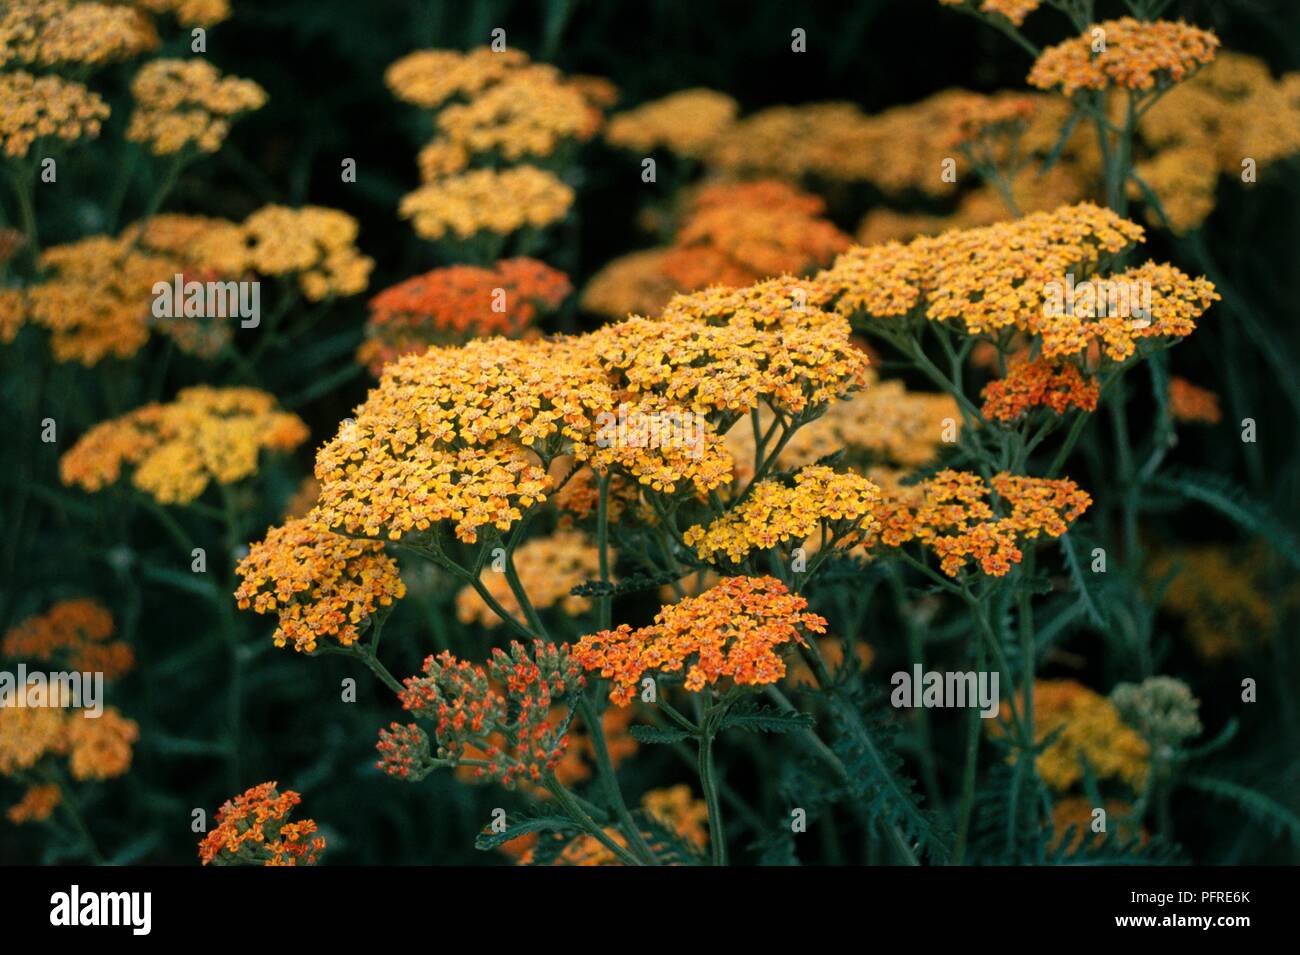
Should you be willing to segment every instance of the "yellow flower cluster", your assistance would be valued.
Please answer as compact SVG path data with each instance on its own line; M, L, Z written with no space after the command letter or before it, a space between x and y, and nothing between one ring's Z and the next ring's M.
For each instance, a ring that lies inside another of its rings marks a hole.
M742 501L709 524L689 528L683 536L683 542L694 549L703 561L712 561L723 555L733 563L739 563L752 551L769 549L789 543L800 545L821 529L823 545L831 540L838 546L850 546L875 527L873 512L880 493L875 484L855 473L837 473L825 466L808 466L795 473L793 487L776 480L764 480L752 486Z
M938 555L943 573L955 578L973 561L986 576L1004 576L1022 559L1021 542L1042 535L1058 539L1091 504L1091 497L1068 479L1055 480L1000 473L986 481L976 473L944 470L917 484L905 485L881 472L871 472L884 492L876 510L880 527L872 542L893 548L916 540ZM996 494L997 507L990 501Z
M476 169L431 182L404 196L399 204L399 215L412 221L417 234L426 239L440 239L450 236L463 239L484 231L507 235L526 227L540 229L563 218L573 203L575 191L551 172L527 164L505 169Z
M122 641L111 641L113 622L109 611L92 599L61 600L43 614L27 618L9 630L0 643L0 653L9 658L44 662L57 661L77 672L101 672L106 680L114 680L127 672L134 666L134 656L130 646Z
M309 517L295 519L269 530L264 540L253 545L235 569L242 581L234 595L240 609L253 609L257 614L276 614L279 622L273 638L277 648L292 644L296 651L314 652L322 638L331 637L343 646L351 646L361 635L363 627L381 607L387 607L406 593L396 562L385 554L382 542L357 540L327 532Z
M1042 89L1060 88L1064 95L1070 96L1078 90L1103 90L1113 87L1136 91L1152 90L1159 83L1178 82L1214 59L1220 41L1213 33L1179 22L1164 21L1142 22L1130 16L1093 25L1082 35L1043 50L1026 79L1030 85Z
M1037 758L1036 767L1042 780L1055 791L1066 792L1084 779L1084 760L1097 779L1118 779L1138 791L1145 787L1150 748L1139 734L1123 722L1117 709L1109 699L1072 680L1036 680L1034 686L1035 719L1034 738L1040 744L1052 737L1056 737ZM1003 720L1010 714L1010 703L1002 703ZM1002 732L1001 727L994 723L992 732Z
M611 117L605 132L605 139L614 146L645 153L662 148L684 157L700 158L717 138L734 122L738 112L737 102L726 94L703 88L682 90Z
M106 236L94 236L65 245L51 247L42 254L40 264L47 274L46 280L27 289L23 309L29 321L51 332L51 348L56 360L93 366L106 357L129 358L148 340L150 307L153 285L181 271L179 260L133 248L130 242Z
M1195 319L1218 297L1208 280L1188 277L1174 266L1148 263L1120 274L1088 280L1106 255L1120 252L1143 237L1143 228L1089 202L1007 222L899 243L850 249L816 279L843 314L863 313L875 320L920 316L933 321L959 321L967 334L994 333L1010 327L1041 336L1043 358L1070 358L1097 342L1111 359L1122 361L1134 352L1138 339L1183 337L1195 329Z
M1300 73L1290 73L1275 81L1266 64L1256 58L1224 51L1214 62L1168 92L1160 102L1143 115L1138 127L1141 138L1154 154L1137 162L1136 172L1158 197L1164 213L1176 233L1199 227L1214 207L1219 176L1240 176L1247 158L1255 163L1256 171L1300 151ZM1134 198L1143 198L1136 182L1129 187ZM1160 219L1153 207L1146 212L1151 223Z
M182 390L172 403L146 405L124 416L92 427L59 461L62 482L95 492L119 480L125 467L132 467L131 484L163 504L186 504L198 498L211 483L230 484L255 474L260 450L290 451L308 438L307 426L295 415L277 410L274 396L253 388L217 388L198 386Z
M392 539L451 520L459 539L473 543L484 526L507 531L552 485L545 466L563 453L603 471L616 466L642 483L670 493L683 481L704 492L730 481L732 464L716 424L767 404L793 414L807 413L864 385L867 356L850 342L847 320L803 302L813 288L799 279L777 279L739 290L715 289L675 299L658 319L634 318L584 336L546 340L478 340L461 347L438 347L391 362L358 414L318 454L316 473L322 484L319 515L329 527L369 537L384 532ZM614 424L621 409L643 416L694 414L699 426L665 438L657 429Z
M556 606L566 615L577 616L590 609L591 599L569 593L576 586L599 575L599 553L584 534L575 530L561 530L552 535L529 540L515 551L513 559L519 581L533 606L539 610ZM457 617L463 623L476 622L484 627L493 628L504 622L483 600L472 586L466 586L456 596ZM482 581L486 589L506 612L522 616L522 609L504 573L492 572L483 575Z
M5 9L0 12L0 67L27 65L50 67L72 65L96 67L126 59L157 48L160 42L151 20L140 11L114 3L86 2L82 0L6 0Z
M0 74L0 148L6 156L20 158L25 157L36 142L48 139L57 139L70 142L83 138L94 138L99 134L101 122L109 116L109 107L99 96L80 84L54 76L34 77L27 72Z
M97 717L87 717L83 711L37 701L29 689L26 706L0 705L0 775L11 776L32 768L45 757L67 757L70 775L77 781L104 780L122 775L130 768L133 744L139 739L138 724L124 717L115 707L105 707Z
M203 152L215 152L226 138L232 118L239 114L258 109L266 102L266 92L253 81L236 77L225 77L210 63L202 59L157 59L144 66L132 81L131 88L136 104L127 132L128 140L147 144L155 155L172 155L191 145Z
M385 82L399 99L426 109L434 109L455 96L471 97L488 87L501 81L512 73L529 65L529 58L523 52L513 49L494 51L486 47L480 47L467 52L448 50L421 50L408 55L390 65L385 72Z
M129 0L135 5L156 15L171 14L178 24L185 26L197 26L210 27L227 19L231 15L230 0Z
M356 249L358 226L355 218L343 211L317 206L293 208L276 205L268 205L252 213L239 225L212 220L195 236L194 253L202 264L226 274L254 271L267 276L296 276L303 294L311 301L359 293L366 288L374 262Z

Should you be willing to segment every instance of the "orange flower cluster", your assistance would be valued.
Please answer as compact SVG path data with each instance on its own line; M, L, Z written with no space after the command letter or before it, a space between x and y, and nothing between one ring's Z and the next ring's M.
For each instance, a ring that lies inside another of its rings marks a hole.
M301 795L292 790L278 791L276 781L270 781L255 786L223 804L216 814L216 825L199 844L199 857L204 865L248 864L266 866L291 866L315 864L326 843L314 821L288 822L290 815L301 802Z
M1094 809L1103 808L1106 815L1107 829L1096 836L1091 845L1106 844L1109 840L1126 841L1136 839L1143 843L1149 842L1149 836L1137 820L1131 818L1133 807L1130 803L1107 798L1102 806L1094 806L1091 799L1084 796L1067 796L1053 800L1051 825L1054 832L1054 838L1048 849L1054 850L1063 846L1071 852L1079 848L1094 822ZM1074 831L1067 844L1066 837L1072 826Z
M1135 790L1145 788L1150 748L1139 734L1123 722L1117 709L1109 699L1072 680L1036 680L1034 686L1035 719L1034 736L1037 743L1053 740L1037 757L1036 767L1042 780L1056 791L1065 792L1084 779L1084 761L1097 779L1117 778ZM1011 711L1009 702L1002 703L1002 719L1006 719ZM1002 727L994 722L989 730L996 734L1003 732Z
M570 591L577 585L597 577L599 570L599 553L584 534L575 530L567 530L528 541L515 551L513 558L519 581L534 607L540 609L556 606L567 616L577 616L590 609L590 598L571 595ZM504 622L483 600L472 586L467 585L456 596L457 617L463 623L475 622L490 629ZM522 610L505 574L493 572L481 580L488 591L507 612L519 615Z
M198 26L209 27L225 20L231 15L229 0L130 0L135 6L143 8L156 15L170 14L181 26Z
M660 264L665 276L684 291L715 285L743 286L771 276L802 273L827 264L850 244L851 239L823 217L824 201L772 179L757 182L708 186L695 195L688 206L673 243Z
M944 470L915 485L887 487L877 510L881 526L877 541L893 548L915 540L934 551L945 574L956 578L972 560L988 576L1005 576L1022 558L1021 543L1042 536L1057 538L1091 505L1091 497L1068 479L1054 480L1000 473L987 482L975 473Z
M655 248L635 252L613 259L597 271L588 281L581 294L580 303L584 310L619 321L633 314L655 314L661 311L670 299L682 289L665 275L663 266L668 254L668 249Z
M1003 17L1015 26L1020 26L1026 17L1038 9L1041 4L1042 0L938 0L944 6L961 6L965 5L986 14L994 14Z
M661 148L687 158L700 158L719 135L735 121L738 110L737 102L726 94L703 88L682 90L611 117L605 132L605 139L614 146L644 153Z
M1169 383L1168 400L1170 414L1177 420L1192 423L1218 424L1223 418L1218 395L1212 391L1200 387L1181 377L1171 376Z
M424 660L423 676L407 678L401 698L402 706L420 718L434 720L438 747L437 756L457 764L469 758L467 751L478 751L483 757L473 762L478 777L488 777L510 787L520 782L538 783L558 766L570 741L550 720L550 707L585 685L581 670L565 643L557 646L538 640L531 649L512 641L508 652L495 647L485 667L458 660L447 651Z
M516 336L533 324L539 313L556 308L573 290L566 275L532 258L516 258L499 261L489 269L460 264L438 269L404 281L381 292L371 300L366 340L359 348L357 358L375 374L379 374L383 365L402 355L469 337L499 334Z
M234 595L241 610L251 608L258 614L276 613L279 621L273 639L277 648L292 644L296 652L315 652L319 640L329 636L345 647L357 642L365 625L377 611L406 595L396 562L384 553L383 543L344 537L322 529L308 518L299 518L269 530L264 540L255 544L235 568L241 582Z
M0 74L0 149L6 157L24 158L34 145L47 139L55 139L67 142L98 136L102 121L109 117L109 107L100 97L79 83L68 81L56 76L35 77L27 72Z
M1078 90L1103 90L1114 87L1138 91L1152 90L1161 82L1178 82L1214 59L1220 41L1213 33L1179 22L1164 21L1142 22L1130 16L1093 25L1084 34L1043 50L1026 79L1030 85L1042 89L1060 88L1064 95L1071 96Z
M64 730L70 772L74 779L81 781L109 779L122 775L129 770L132 759L132 747L139 737L138 725L135 721L125 718L114 708L108 707L96 718L84 718L79 715L69 715L65 723Z
M1004 423L1015 421L1035 408L1046 407L1059 416L1072 407L1087 412L1095 411L1101 389L1095 378L1086 377L1075 364L1019 356L1011 360L1005 378L990 382L982 391L984 402L981 410L984 417Z
M815 279L843 314L865 314L874 321L895 320L887 329L914 315L934 321L958 321L968 334L994 333L1010 327L1041 336L1043 358L1072 357L1097 342L1109 358L1121 362L1134 352L1140 339L1186 337L1195 327L1195 319L1219 297L1209 281L1189 277L1172 266L1149 262L1119 274L1088 280L1106 254L1116 254L1144 236L1140 226L1087 202L1002 223L899 243L849 249Z
M9 658L47 662L58 660L71 669L83 672L101 672L106 680L113 680L130 671L135 663L131 647L123 641L111 641L113 622L110 612L92 599L61 600L43 614L28 618L11 628L0 643L0 653Z
M374 260L360 254L356 246L358 224L355 218L342 211L318 206L290 207L268 205L252 213L239 225L212 220L195 236L196 246L192 253L200 264L226 274L239 274L251 270L267 276L296 276L302 293L311 301L359 293L366 288Z
M163 504L187 504L199 497L211 483L230 484L255 474L260 450L290 451L308 438L307 426L295 415L277 410L274 396L253 388L215 388L199 386L182 390L171 404L149 404L121 417L93 426L59 461L61 481L93 493L119 480L125 467L132 467L131 484Z
M381 756L375 767L395 778L411 781L419 781L436 767L430 754L430 742L426 733L416 724L400 724L393 721L388 729L381 729L376 747Z
M30 785L19 802L6 810L6 817L15 825L48 819L63 800L62 791L56 783Z
M768 550L788 543L798 546L822 529L824 540L833 539L837 546L849 546L874 528L873 510L879 496L879 488L868 480L853 472L836 474L830 467L808 466L795 473L793 487L776 480L765 480L751 486L745 499L709 524L689 528L683 535L683 542L694 549L703 561L711 561L722 555L733 563L738 563L754 550Z
M87 2L80 0L6 0L5 9L0 12L0 68L15 65L100 67L156 49L160 42L150 18L137 10L113 3Z
M206 153L215 152L226 138L232 119L239 114L259 109L267 100L265 91L253 81L236 77L225 77L205 59L158 59L150 62L138 72L130 87L136 104L127 133L129 141L146 143L155 155L172 155L189 146Z
M805 644L801 631L824 633L828 622L820 616L806 611L807 601L773 577L728 577L706 592L661 609L650 626L634 630L628 625L582 637L573 649L573 658L585 668L613 681L609 699L621 706L630 704L639 690L641 681L646 675L685 672L685 689L696 692L725 678L740 686L757 686L773 683L785 676L786 666L778 652L788 644Z

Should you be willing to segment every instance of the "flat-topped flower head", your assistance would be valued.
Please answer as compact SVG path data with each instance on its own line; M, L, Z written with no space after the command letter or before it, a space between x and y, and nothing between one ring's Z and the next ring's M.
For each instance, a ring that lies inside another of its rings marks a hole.
M264 540L253 545L235 569L242 581L234 595L241 610L251 608L259 614L276 614L279 622L273 638L277 647L292 645L296 651L315 652L319 642L327 637L346 647L359 639L367 622L379 611L406 595L396 562L385 554L382 543L344 537L321 529L311 517L291 520L282 526L271 529Z
M171 15L179 25L190 27L195 26L210 27L227 19L231 16L230 0L129 0L132 4L156 15Z
M125 774L131 766L134 744L139 740L139 728L136 722L123 716L113 707L107 707L97 718L85 718L75 711L70 711L64 727L69 771L74 779L79 781L111 779Z
M1068 97L1078 90L1103 90L1113 87L1137 91L1151 90L1161 84L1177 83L1214 59L1220 41L1216 35L1180 21L1139 21L1131 16L1092 25L1085 33L1044 50L1029 73L1027 83L1041 89L1059 88Z
M774 179L755 182L706 186L691 198L670 248L660 265L666 277L683 289L698 289L713 285L743 286L768 277L804 273L826 264L851 244L851 239L823 217L825 203L817 196L802 192Z
M251 214L240 224L215 221L195 237L195 255L202 264L228 274L237 274L250 271L268 276L296 277L301 291L310 302L359 293L367 287L374 260L361 254L357 248L358 222L353 216L339 210L317 206L288 207L268 204Z
M792 486L776 480L764 480L753 486L743 501L709 524L688 528L682 539L705 561L723 559L737 564L753 551L766 550L785 545L797 546L811 539L819 530L823 531L823 542L833 541L836 546L850 546L874 527L872 513L880 491L872 482L855 473L837 473L825 466L807 466L795 473Z
M164 504L187 504L199 497L211 483L232 484L256 473L260 451L290 451L308 438L307 426L295 415L278 410L273 395L251 388L216 388L198 386L182 390L171 403L146 405L119 418L92 427L60 460L61 481L93 493L115 482L129 470L132 485Z
M621 148L645 152L661 148L687 158L697 158L705 152L722 132L734 122L739 108L736 101L726 94L703 88L694 88L676 92L611 117L604 134L608 143Z
M663 608L650 626L637 629L625 625L581 638L573 649L573 658L584 667L613 682L609 699L621 706L628 705L640 691L643 678L684 672L684 687L693 693L726 680L737 686L759 686L779 681L786 674L786 664L779 654L791 644L805 644L804 632L823 633L827 620L806 610L808 602L773 577L729 577L703 593Z
M22 71L0 74L0 150L6 157L25 158L34 147L45 148L45 144L63 144L98 137L103 122L109 115L110 109L100 96L80 84L51 75L38 77Z
M1005 378L990 382L982 391L984 402L981 410L985 418L1005 423L1013 422L1037 408L1046 408L1060 416L1072 408L1087 412L1095 411L1101 388L1095 378L1084 375L1075 364L1018 356L1010 361Z
M189 146L206 153L215 152L225 140L234 116L261 108L267 100L265 91L253 81L237 77L224 76L205 59L158 59L150 62L138 72L130 87L136 104L127 133L128 140L147 144L155 155L172 155Z
M44 613L27 618L10 629L0 643L0 654L11 659L45 662L57 662L73 670L84 672L102 672L106 680L112 680L130 671L134 664L134 655L129 643L111 640L114 630L112 617L108 610L91 598L61 600Z
M527 164L503 169L473 169L431 182L404 196L399 205L399 216L411 220L416 233L423 238L433 240L446 238L465 239L485 231L506 236L525 228L541 229L563 218L573 204L575 192L552 172Z
M487 47L479 47L467 52L451 50L422 50L411 53L390 65L385 72L385 83L399 99L426 109L439 107L452 98L471 96L501 81L514 72L530 65L528 55L516 49L495 51Z
M404 354L424 351L430 345L448 344L469 338L499 334L514 337L530 327L541 314L554 309L571 293L572 287L566 275L530 257L500 260L490 268L461 265L446 266L406 280L379 293L371 301L365 341L358 351L358 359L377 375L385 364Z
M886 484L877 512L881 526L876 539L885 546L896 547L915 540L934 552L945 575L958 578L972 562L987 576L1005 576L1022 558L1021 544L1026 540L1044 536L1058 539L1091 504L1091 497L1068 479L1056 480L1001 473L987 482L976 473L944 470L914 485Z
M231 865L292 866L314 864L325 847L325 839L317 834L318 827L312 819L290 822L289 817L301 801L301 795L292 790L279 791L274 780L253 787L223 804L215 816L217 824L200 842L199 855L203 864Z
M78 0L7 0L0 14L0 69L16 66L97 68L156 49L161 41L148 15L126 5Z
M1085 762L1097 780L1116 779L1139 791L1145 787L1150 748L1137 732L1124 723L1116 706L1104 696L1073 680L1036 680L1034 686L1035 719L1034 726L1035 740L1039 743L1054 739L1035 760L1038 774L1047 785L1057 792L1066 792L1085 779ZM1011 712L1009 702L1001 704L1003 719ZM993 722L990 732L1002 734L1002 727Z
M430 720L435 724L438 757L456 765L469 758L477 776L490 778L510 787L520 782L537 783L558 766L568 746L568 735L551 720L551 708L585 685L580 665L571 657L568 646L535 641L530 648L513 641L507 650L494 648L485 667L456 658L448 650L425 660L422 676L407 678L401 697L402 706L419 718Z

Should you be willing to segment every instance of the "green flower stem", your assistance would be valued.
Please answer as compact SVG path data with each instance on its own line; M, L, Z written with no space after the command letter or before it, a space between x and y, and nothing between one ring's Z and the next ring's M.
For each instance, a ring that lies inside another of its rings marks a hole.
M597 764L597 772L607 801L613 808L634 852L644 864L658 865L658 861L631 814L622 793L610 758L601 715L584 692L580 692L578 698L579 713L587 727Z
M977 708L970 707L967 714L964 760L952 864L959 867L964 860L969 838L971 817L973 811L981 729L981 717ZM985 657L982 643L976 642L976 673L985 667Z
M713 754L713 743L715 736L715 731L706 725L699 740L698 769L708 814L712 864L716 866L727 866L727 853L726 838L716 777L716 769Z
M620 861L629 866L642 866L642 862L611 838L577 801L574 795L561 784L552 773L544 778L544 785L567 815L617 857Z

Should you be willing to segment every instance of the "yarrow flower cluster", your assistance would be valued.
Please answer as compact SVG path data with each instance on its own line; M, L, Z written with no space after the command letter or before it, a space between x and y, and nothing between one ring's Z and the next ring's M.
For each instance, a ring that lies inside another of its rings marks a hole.
M574 201L574 190L550 171L524 164L504 169L475 169L431 182L404 196L399 205L399 216L410 219L419 237L436 240L448 237L463 239L485 232L508 235L524 228L541 229L563 218Z
M1009 364L1006 377L990 382L982 391L984 402L981 411L985 418L1005 423L1013 422L1036 408L1046 408L1055 414L1062 415L1072 407L1085 412L1095 411L1100 394L1100 385L1094 378L1085 376L1075 364L1016 356Z
M203 864L229 865L294 866L315 864L327 845L314 820L288 821L293 809L301 803L301 795L293 790L279 791L274 780L253 787L223 804L216 814L216 825L199 844L199 856Z
M379 293L370 301L370 315L366 328L367 339L358 350L358 359L376 374L389 362L402 355L425 350L429 345L446 344L471 337L486 337L497 333L514 337L530 327L541 313L555 309L573 290L566 275L530 257L500 260L489 269L466 265L451 265L408 279Z
M1022 558L1022 542L1042 536L1057 538L1091 505L1091 497L1068 479L1055 480L1001 473L986 481L977 473L943 470L918 484L886 487L877 509L880 527L875 543L894 548L915 540L935 553L945 574L957 578L972 561L988 576L1005 576Z
M751 486L742 501L708 525L689 528L683 535L683 542L694 549L701 559L708 561L723 557L733 563L740 563L750 552L790 544L797 546L810 539L821 529L824 543L829 540L837 546L850 546L874 528L873 510L880 490L869 480L851 472L837 474L827 466L808 466L794 473L792 486L776 480L765 480Z
M612 681L610 700L626 707L640 690L643 677L684 672L684 687L692 693L726 680L737 686L759 686L780 681L787 669L779 653L789 645L806 643L803 633L824 633L828 622L823 617L806 611L807 601L773 577L729 577L703 593L663 608L650 626L634 629L628 625L582 637L573 648L573 658L584 668Z
M26 705L20 706L13 700L6 700L0 707L0 776L22 775L48 759L66 758L68 772L75 781L105 780L123 775L130 769L134 744L139 738L138 723L126 718L114 707L106 707L96 716L89 716L85 711L65 706L69 702L56 695L47 699L38 688L24 688Z
M1010 328L1041 337L1043 358L1074 357L1095 342L1114 361L1122 361L1135 352L1139 340L1183 338L1195 328L1195 319L1219 297L1209 281L1189 277L1173 266L1150 263L1104 278L1078 282L1097 270L1104 256L1118 254L1143 237L1142 227L1087 202L994 225L919 238L905 245L897 243L851 249L815 278L841 312L850 315L864 314L884 332L905 327L908 318L956 322L967 334L994 334Z
M1177 82L1214 59L1220 40L1212 33L1181 22L1160 21L1144 22L1131 17L1097 23L1082 35L1044 50L1029 73L1027 83L1041 89L1059 88L1067 97L1079 90L1102 90L1113 87L1139 91L1151 90L1159 83Z
M321 529L309 518L299 518L269 530L264 540L253 545L235 569L242 581L234 595L240 609L251 609L260 614L277 614L278 625L273 638L277 648L292 644L295 651L312 653L326 636L345 647L354 644L375 614L406 595L396 562L385 554L382 542L350 539Z
M661 148L687 158L697 158L704 154L719 134L733 123L738 112L737 102L726 94L703 88L682 90L611 117L604 135L609 143L622 148L644 152Z
M9 658L45 662L57 662L80 672L102 672L105 680L113 680L130 671L134 664L134 653L125 641L111 640L114 630L112 617L108 610L94 600L82 598L60 601L44 613L27 618L10 629L0 643L0 654Z
M1110 700L1074 680L1036 680L1034 684L1035 719L1034 732L1036 743L1052 740L1035 760L1038 774L1047 785L1059 792L1067 792L1085 778L1085 772L1091 772L1098 780L1116 779L1139 791L1145 787L1150 751L1147 744L1137 732L1124 723L1117 708ZM1004 721L1011 711L1009 703L1002 703L1002 714ZM990 731L996 735L1004 731L1000 725L992 723Z
M307 426L295 415L278 410L274 396L253 388L215 388L199 386L182 390L171 403L146 405L121 417L93 426L59 461L61 481L93 493L117 482L129 468L133 486L163 504L188 504L202 495L211 482L228 486L257 472L259 451L290 451L308 438Z
M109 107L101 98L81 84L53 76L36 76L20 71L0 75L0 149L6 157L21 158L27 156L34 145L49 140L68 142L98 137L102 122L110 115Z
M75 66L97 68L156 49L160 41L151 19L138 10L120 4L79 0L8 0L0 14L0 66L25 65L44 67Z
M215 152L226 138L232 119L240 114L259 109L266 103L266 92L253 81L236 77L225 77L210 63L202 59L157 59L144 66L133 80L131 88L136 105L127 133L128 140L147 144L155 155L172 155L189 146L206 153Z
M485 667L454 658L448 650L425 660L422 676L407 678L400 698L404 708L418 717L434 722L438 757L456 765L469 758L477 776L491 778L509 787L521 782L539 783L559 765L569 742L566 732L551 723L551 707L585 685L580 667L567 646L534 641L531 648L512 641L508 651L495 647ZM481 752L482 758L467 757L467 751ZM397 745L391 734L381 744ZM409 732L403 736L409 748ZM390 765L405 765L390 759Z
M1218 424L1222 419L1222 412L1218 395L1207 389L1202 388L1179 376L1170 376L1168 394L1169 412L1174 419L1191 423Z

